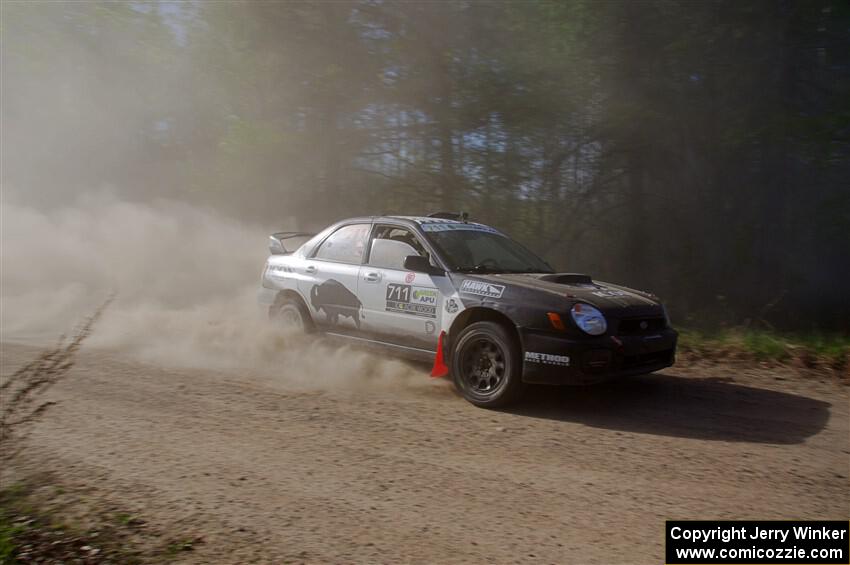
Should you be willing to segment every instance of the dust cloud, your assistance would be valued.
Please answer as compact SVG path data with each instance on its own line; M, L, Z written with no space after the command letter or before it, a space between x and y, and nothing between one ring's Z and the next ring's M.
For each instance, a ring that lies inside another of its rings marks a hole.
M140 203L121 201L107 195L87 195L75 204L46 211L11 202L2 202L2 340L47 343L68 332L113 292L117 298L105 313L86 346L113 351L142 362L167 367L238 370L280 378L298 387L379 386L429 382L424 371L398 361L386 360L371 353L312 336L284 333L270 324L256 302L256 291L267 250L266 239L274 227L247 225L208 210L169 200Z

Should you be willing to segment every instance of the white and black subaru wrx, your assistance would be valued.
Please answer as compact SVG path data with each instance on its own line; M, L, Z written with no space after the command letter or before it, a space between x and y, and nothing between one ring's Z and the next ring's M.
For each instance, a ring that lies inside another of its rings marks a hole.
M674 364L677 333L671 328L664 308L655 295L593 280L584 274L557 273L544 261L496 229L455 215L442 213L426 217L384 216L353 218L336 223L317 235L289 232L271 235L270 254L263 273L259 301L273 321L390 347L404 355L434 360L433 376L451 374L457 387L472 404L489 407L503 406L518 399L526 383L561 384L586 384L612 377L648 373Z

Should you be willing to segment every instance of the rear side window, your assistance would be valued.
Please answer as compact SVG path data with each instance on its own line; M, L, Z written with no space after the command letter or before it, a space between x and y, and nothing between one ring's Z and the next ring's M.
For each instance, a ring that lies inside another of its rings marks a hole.
M341 227L328 237L320 246L315 255L316 259L359 264L360 265L369 235L370 224L352 224Z

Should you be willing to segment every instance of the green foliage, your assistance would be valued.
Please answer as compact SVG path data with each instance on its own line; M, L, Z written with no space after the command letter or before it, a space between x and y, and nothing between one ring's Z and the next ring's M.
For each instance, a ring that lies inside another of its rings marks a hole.
M752 353L757 359L762 360L771 359L779 361L785 361L790 355L787 347L787 343L770 334L759 332L747 332L741 336L744 349Z
M17 545L15 539L22 531L22 527L14 524L11 521L5 514L0 513L0 565L6 565L14 562L14 556L17 549Z
M116 515L101 513L96 509L86 508L85 520L80 520L80 507L73 505L73 522L67 523L62 520L70 517L63 513L69 506L67 498L57 505L55 498L65 493L59 485L51 485L49 476L43 475L38 477L32 477L25 482L12 484L0 489L0 565L17 563L19 551L26 550L26 558L22 554L20 562L57 563L116 563L133 564L142 562L142 555L135 547L132 538L137 532L135 528L144 522L137 516L124 513ZM172 549L164 547L146 557L153 562L160 562L172 556ZM181 542L176 550L187 551L203 540L193 539Z
M14 483L0 490L0 565L13 564L18 545L17 540L26 529L26 525L19 523L14 520L18 508L27 495L28 489L24 483Z
M194 550L194 543L195 543L193 539L189 538L177 541L168 544L166 548L166 555L173 557L177 555L182 552L190 551Z
M757 330L741 328L710 331L686 329L680 330L679 344L683 351L707 355L721 356L727 353L741 353L752 359L763 361L784 362L799 360L805 362L817 362L830 367L842 367L850 357L850 336L832 333L815 332L803 334L786 334L765 330Z

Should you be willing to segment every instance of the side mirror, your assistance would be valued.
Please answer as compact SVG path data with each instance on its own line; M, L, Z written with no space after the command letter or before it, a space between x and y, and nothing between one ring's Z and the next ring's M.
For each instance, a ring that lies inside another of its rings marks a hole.
M432 266L428 257L424 257L419 255L410 255L405 257L404 264L404 268L409 271L424 273L431 275L445 275L445 273L442 269Z

